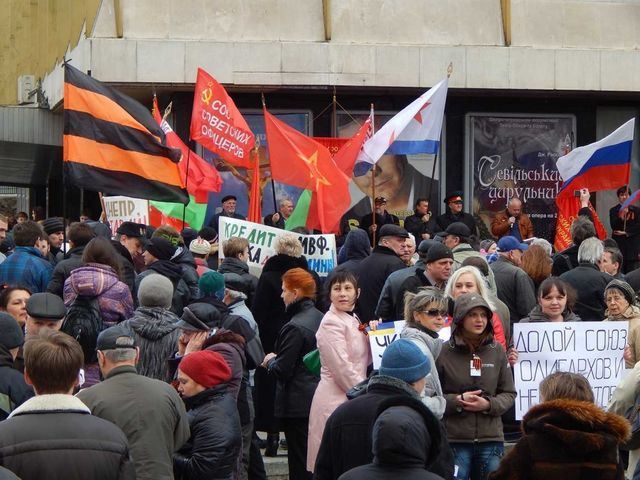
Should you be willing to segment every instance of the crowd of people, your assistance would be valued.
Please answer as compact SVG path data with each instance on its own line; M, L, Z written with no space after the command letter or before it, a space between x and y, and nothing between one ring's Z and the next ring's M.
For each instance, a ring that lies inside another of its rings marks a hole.
M474 217L464 212L461 191L447 196L447 213L432 219L425 199L417 199L415 213L403 225L385 211L386 199L377 197L375 212L342 238L337 267L323 279L308 267L298 235L282 230L258 278L249 272L250 243L235 236L218 245L215 222L199 231L123 222L113 236L107 225L87 217L69 224L56 216L36 222L21 214L13 225L0 216L0 420L0 478L103 479L266 479L263 457L275 456L286 447L290 479L510 479L514 478L619 479L640 477L640 448L629 447L630 425L623 415L636 404L640 359L640 270L626 266L634 247L627 242L634 219L615 225L613 239L599 240L588 207L588 192L582 192L583 208L571 227L572 246L556 253L547 240L537 239L519 199L511 199L490 225L495 238L479 239ZM574 373L555 372L540 384L541 403L528 411L521 424L514 417L516 393L512 368L519 359L512 340L515 322L626 321L630 327L623 360L633 371L614 394L609 413L598 407L586 378ZM404 328L382 354L379 368L374 369L369 334L380 322L405 320ZM264 222L282 229L294 205L283 199L279 212L266 216ZM237 216L233 196L223 198L222 216ZM505 456L505 437L517 443ZM625 186L618 192L621 203L629 192ZM619 454L621 447L631 451L627 461Z

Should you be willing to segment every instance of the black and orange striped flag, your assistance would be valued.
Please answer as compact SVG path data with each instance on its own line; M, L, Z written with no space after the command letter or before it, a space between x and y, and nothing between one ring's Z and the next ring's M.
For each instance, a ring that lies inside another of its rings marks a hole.
M181 151L164 146L164 133L145 107L131 98L81 72L67 63L65 67L64 100L64 129L63 154L65 173L75 185L85 189L158 201L188 203L189 197L178 167Z

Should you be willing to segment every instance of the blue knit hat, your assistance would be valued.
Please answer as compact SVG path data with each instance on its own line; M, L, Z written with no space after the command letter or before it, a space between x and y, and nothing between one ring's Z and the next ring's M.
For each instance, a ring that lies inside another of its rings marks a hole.
M404 339L398 339L391 343L385 350L382 356L381 366L378 374L397 378L408 383L412 383L430 374L431 366L429 359L412 341Z

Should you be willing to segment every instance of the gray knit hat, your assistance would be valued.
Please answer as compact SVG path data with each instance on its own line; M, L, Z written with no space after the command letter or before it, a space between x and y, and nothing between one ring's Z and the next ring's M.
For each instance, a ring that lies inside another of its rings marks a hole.
M166 276L154 273L144 277L139 286L138 291L138 297L139 305L145 307L158 307L169 308L171 307L174 288L170 280Z
M636 305L636 294L632 287L626 282L618 279L614 279L609 282L605 288L604 294L606 295L607 291L611 289L616 289L622 293L627 301L631 305Z

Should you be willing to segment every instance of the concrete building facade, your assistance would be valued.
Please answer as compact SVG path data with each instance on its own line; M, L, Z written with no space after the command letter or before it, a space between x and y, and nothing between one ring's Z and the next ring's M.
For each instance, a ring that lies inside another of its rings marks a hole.
M204 68L226 86L242 111L260 109L260 92L265 94L270 109L309 113L309 133L329 137L335 127L330 112L324 111L334 92L347 111L364 112L373 102L377 111L396 112L445 76L448 65L452 64L442 150L438 161L439 193L462 188L467 194L467 208L475 209L474 165L470 144L474 114L522 118L565 116L572 117L571 148L597 140L631 117L637 117L640 93L640 3L636 0L254 0L100 0L88 1L38 0L31 2L11 1L11 19L0 21L0 32L9 34L0 46L3 64L11 65L0 76L0 104L17 105L16 81L21 75L34 75L39 83L37 104L60 116L63 93L62 57L97 79L117 87L148 105L155 91L164 105L173 100L175 130L186 139L197 67ZM613 200L609 191L598 194L598 209L604 214ZM638 155L635 147L632 183L637 186Z

